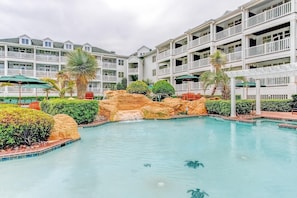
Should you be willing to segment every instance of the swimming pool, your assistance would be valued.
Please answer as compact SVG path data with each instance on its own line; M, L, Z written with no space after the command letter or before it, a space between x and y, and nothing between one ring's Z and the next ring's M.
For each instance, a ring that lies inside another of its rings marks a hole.
M255 124L251 124L229 121L207 117L167 120L155 120L131 122L122 122L106 124L98 127L80 129L82 140L68 146L39 157L8 161L0 163L0 197L15 198L69 198L99 198L190 198L192 194L188 190L202 189L212 198L291 197L296 197L297 193L296 185L297 181L297 130L278 128L277 123L266 121L259 121ZM198 161L204 165L196 168L186 166L186 161Z

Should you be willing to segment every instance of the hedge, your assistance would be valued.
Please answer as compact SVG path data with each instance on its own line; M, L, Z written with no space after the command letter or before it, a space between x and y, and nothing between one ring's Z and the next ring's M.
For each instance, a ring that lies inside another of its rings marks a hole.
M98 101L94 100L90 100L68 99L53 99L49 100L43 100L40 104L41 110L51 115L62 114L66 114L73 118L77 123L78 124L85 124L90 123L94 121L98 113L99 105L98 106Z

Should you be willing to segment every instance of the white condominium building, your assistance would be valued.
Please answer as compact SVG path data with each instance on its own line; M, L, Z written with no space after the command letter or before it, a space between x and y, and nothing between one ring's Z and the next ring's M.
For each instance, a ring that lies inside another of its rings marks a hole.
M89 89L100 95L105 90L111 88L125 76L129 83L138 80L147 80L153 82L163 79L168 81L175 87L177 96L188 91L189 86L191 92L204 94L201 82L195 82L188 84L175 84L175 78L187 74L194 75L198 77L205 71L214 70L208 57L217 49L223 51L227 56L228 63L223 67L230 70L242 70L276 66L279 65L296 64L297 34L297 0L253 0L232 11L227 11L219 18L211 19L188 30L175 38L166 40L158 45L152 50L143 45L135 54L128 56L122 56L88 45L76 45L69 41L63 43L55 42L48 38L41 40L32 39L25 35L15 39L0 39L0 75L8 75L15 74L20 72L29 76L41 77L48 76L54 78L57 71L62 70L66 62L65 56L68 51L78 47L90 52L97 57L99 65L97 78L89 84ZM262 76L261 84L266 86L261 88L261 99L286 99L297 93L297 80L295 76L283 76L274 78ZM249 88L247 92L244 88L236 88L236 94L244 98L255 98L256 92L255 88ZM210 94L211 89L207 89L205 94ZM9 94L11 88L7 87ZM199 7L196 14L199 15ZM255 81L252 77L249 81Z
M90 53L96 57L98 64L98 69L96 78L89 83L88 88L89 91L93 91L97 95L102 95L104 91L113 88L126 74L127 56L123 56L117 55L113 52L106 51L97 47L94 47L87 43L83 45L79 45L75 44L70 41L62 42L56 42L49 38L46 38L42 40L34 39L26 35L22 35L16 38L4 39L0 39L0 76L5 75L10 75L21 74L32 77L41 78L46 77L55 79L57 72L63 70L63 69L67 63L67 53L77 48L80 48ZM3 92L5 96L14 96L18 94L18 87L0 87L0 92ZM28 89L22 88L23 95L32 95L32 93L36 91L35 89ZM42 95L43 90L37 90Z
M164 79L173 84L177 94L187 92L188 88L187 84L175 84L175 78L182 75L191 74L199 77L202 73L213 69L208 56L218 49L224 52L227 56L228 63L224 67L233 70L250 69L280 65L292 64L296 64L296 51L297 47L296 40L296 29L297 11L296 0L253 0L243 5L232 11L228 11L222 16L216 19L211 19L202 24L188 30L184 34L180 35L175 38L167 40L156 46L156 55L157 59L156 64L152 64L151 68L156 69L156 73L157 79ZM271 98L285 99L290 98L292 94L296 94L297 88L296 78L291 76L286 76L274 78L266 78L264 75L260 83L266 86L261 89L261 97L266 99ZM236 88L236 94L240 95L244 98L255 98L255 88L249 88L248 93L242 88ZM204 93L201 82L191 83L191 92L200 93ZM247 79L250 81L255 81L255 79ZM211 92L207 89L206 94ZM144 56L144 61L146 60L146 56Z

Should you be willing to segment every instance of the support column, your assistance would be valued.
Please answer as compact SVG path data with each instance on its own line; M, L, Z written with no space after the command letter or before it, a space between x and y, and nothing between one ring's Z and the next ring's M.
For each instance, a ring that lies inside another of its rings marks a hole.
M260 87L260 79L256 79L256 115L260 115L261 113L261 102Z
M235 88L235 77L231 77L230 83L231 89L231 115L229 116L233 117L236 117L236 103Z

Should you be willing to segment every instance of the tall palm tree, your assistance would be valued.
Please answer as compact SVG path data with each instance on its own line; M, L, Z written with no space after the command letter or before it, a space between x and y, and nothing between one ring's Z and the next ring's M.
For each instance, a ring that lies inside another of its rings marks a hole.
M96 58L87 52L82 50L83 49L76 49L76 50L69 53L68 56L68 61L65 69L70 75L71 76L75 78L77 91L77 97L81 99L83 99L87 90L88 81L96 78L97 67L98 65Z
M226 54L219 50L216 50L214 53L209 56L210 58L210 63L214 66L215 70L216 71L221 70L222 66L223 66L227 63L227 59Z
M213 66L215 69L214 74L211 81L212 82L214 86L211 94L212 96L214 95L216 91L218 86L222 83L221 80L223 80L222 77L225 77L221 74L222 70L222 66L224 66L226 64L227 60L226 56L222 51L218 50L217 50L212 54L210 56L210 62Z

